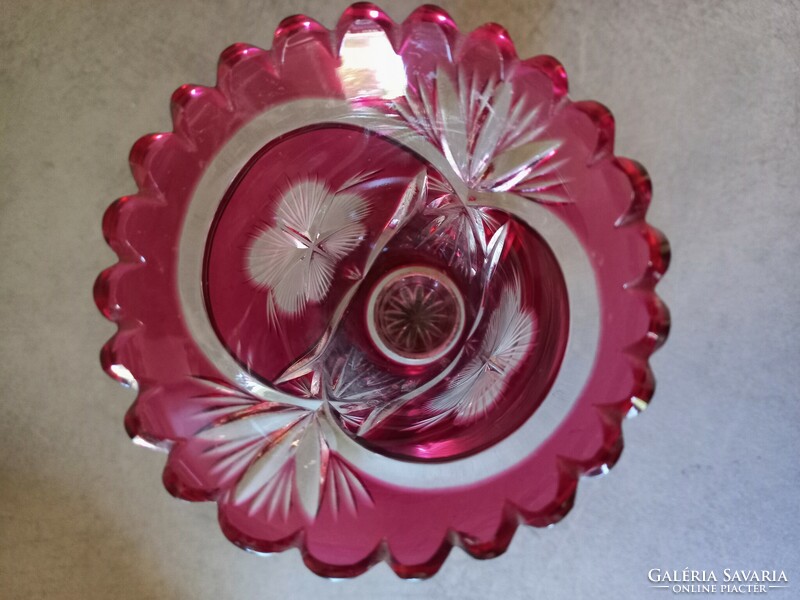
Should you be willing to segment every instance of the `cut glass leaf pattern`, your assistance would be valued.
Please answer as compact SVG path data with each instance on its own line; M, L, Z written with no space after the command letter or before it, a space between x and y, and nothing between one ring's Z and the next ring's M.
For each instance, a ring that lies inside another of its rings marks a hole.
M543 138L545 120L541 106L531 107L522 90L515 90L512 73L503 82L494 77L481 86L478 78L467 66L459 65L454 80L445 69L439 68L432 85L428 79L418 78L414 87L408 85L404 102L398 102L397 111L412 125L440 146L451 165L470 189L478 191L509 191L540 202L568 202L559 169L564 163L556 158L561 141Z
M326 480L327 495L335 518L345 511L354 516L358 515L360 509L374 506L373 499L364 483L346 463L334 457L329 464Z
M249 513L253 514L266 509L270 514L280 509L284 515L296 497L306 515L313 518L319 509L329 465L330 446L333 438L328 425L320 422L327 418L322 411L306 413L277 432L263 429L264 423L246 417L235 423L235 434L243 449L237 451L237 461L250 460L232 494L232 500L238 504L247 504ZM230 435L227 430L221 433L212 429L211 435L224 437ZM269 442L263 445L266 438Z

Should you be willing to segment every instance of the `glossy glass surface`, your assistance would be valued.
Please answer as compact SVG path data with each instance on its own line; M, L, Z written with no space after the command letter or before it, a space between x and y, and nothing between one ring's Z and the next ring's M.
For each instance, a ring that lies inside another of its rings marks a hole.
M94 295L100 310L120 327L100 356L107 373L139 391L126 423L135 441L170 451L163 481L181 499L217 501L223 530L235 544L264 553L300 545L306 565L321 575L354 576L383 559L403 578L434 574L454 544L481 558L503 552L519 522L541 527L556 522L570 509L579 475L603 472L620 456L622 418L646 407L655 385L646 359L666 338L670 316L652 289L669 264L667 240L643 220L650 198L649 178L637 163L613 156L613 119L599 103L569 101L564 70L551 56L519 60L505 30L492 24L463 35L443 10L426 5L397 25L374 5L358 4L347 10L333 32L304 16L290 17L279 26L271 51L237 44L222 53L216 87L183 86L173 94L173 132L143 137L132 149L131 166L140 191L111 205L103 222L106 238L121 260L99 276Z

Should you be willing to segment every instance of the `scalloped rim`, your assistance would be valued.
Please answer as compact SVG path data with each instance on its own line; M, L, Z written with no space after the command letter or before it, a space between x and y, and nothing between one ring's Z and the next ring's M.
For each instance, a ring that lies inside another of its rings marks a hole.
M520 523L540 528L562 520L573 506L579 477L606 473L619 458L623 448L622 420L645 409L655 391L655 381L647 359L665 342L670 326L669 310L653 290L669 266L670 248L664 235L644 220L652 195L650 179L645 169L633 160L613 156L614 120L609 110L595 102L577 102L573 105L586 114L599 132L593 161L610 158L632 185L631 203L616 223L617 227L639 227L649 250L649 261L640 278L627 284L628 289L643 296L650 318L646 333L627 352L635 383L627 397L609 403L593 404L602 425L603 443L591 457L580 461L567 457L558 458L558 484L552 499L533 513L506 500L497 530L491 538L483 541L450 529L433 555L422 564L405 565L394 557L385 538L361 560L349 565L332 565L318 559L308 549L302 528L284 539L268 542L251 538L228 521L220 506L219 519L222 532L236 545L253 552L277 552L297 546L308 569L321 576L335 578L356 576L384 560L400 578L425 578L437 573L454 545L476 558L490 558L505 553ZM201 95L225 112L234 113L236 108L227 85L229 76L243 58L263 60L262 68L277 78L279 67L270 62L270 51L236 43L221 53L216 87L185 85L177 89L171 99L173 132L145 135L134 144L129 160L138 192L115 200L104 213L102 228L105 239L120 261L104 270L94 284L94 299L102 315L119 326L117 331L102 348L99 361L108 375L122 384L138 388L129 371L117 361L118 349L131 342L142 323L126 313L117 296L117 284L125 273L146 267L143 256L123 236L128 203L166 204L166 196L151 173L149 160L158 146L173 135L189 153L194 150L193 141L182 120L187 103ZM289 39L299 33L316 37L335 57L344 34L358 21L367 20L384 30L396 51L402 46L417 23L434 23L451 43L460 35L449 13L431 4L416 8L399 27L379 7L370 3L356 3L346 10L333 31L301 14L284 19L276 29L271 53L282 53ZM568 87L565 69L554 57L543 55L523 60L551 79L555 98L566 98ZM505 57L516 58L516 51L508 33L498 25L488 23L463 37L491 36ZM129 435L165 449L171 446L170 440L149 439L141 429L133 401L124 421ZM165 487L176 496L193 501L211 500L208 496L193 495L173 479L167 465L164 475Z

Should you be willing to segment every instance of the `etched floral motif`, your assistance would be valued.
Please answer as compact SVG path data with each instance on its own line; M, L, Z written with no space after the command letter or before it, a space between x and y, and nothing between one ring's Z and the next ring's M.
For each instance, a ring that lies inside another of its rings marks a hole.
M370 406L371 412L363 419L358 428L358 435L366 436L405 405L432 390L449 376L459 365L468 345L475 343L474 339L485 316L486 297L493 277L497 272L497 268L507 240L509 225L505 223L497 228L486 245L483 258L475 273L480 273L479 280L482 292L482 298L463 347L446 367L442 368L436 376L425 383L405 390L389 402ZM487 333L496 332L499 326L497 319L504 317L499 313L503 312L513 321L518 321L519 331L524 335L524 326L525 314L521 307L521 283L515 277L512 289L516 304L509 307L507 298L495 309ZM453 406L445 405L432 408L438 412L413 425L410 429L426 428L443 420L451 414ZM496 355L501 346L510 351L512 358L521 353L516 363L501 374L500 379L523 359L528 348L526 337L522 335L519 341L524 344L518 347L506 348L502 343L493 349ZM490 353L491 340L488 336L484 340L482 347L483 354ZM502 388L501 384L485 390L487 394L495 391L498 395ZM493 401L483 400L487 408L499 396L495 395ZM358 379L358 373L352 373ZM511 340L518 340L512 336Z
M250 515L263 511L271 518L286 518L293 503L293 493L308 518L316 516L325 493L334 508L334 513L344 509L355 512L359 506L371 505L371 496L357 475L330 452L335 446L335 437L324 409L311 410L290 406L279 406L261 403L254 405L247 402L237 407L233 396L226 416L194 436L201 443L207 443L204 453L212 462L210 473L235 483L230 496L234 502L247 505Z
M404 119L439 146L450 164L470 189L477 191L512 192L540 202L569 202L563 191L559 168L564 163L555 158L562 142L552 139L542 139L544 117L542 107L531 107L523 92L516 89L509 76L505 82L494 78L481 85L477 76L462 64L457 69L455 83L444 68L440 67L432 81L418 77L415 88L408 85L404 102L397 102L397 109Z
M323 333L307 354L297 359L275 379L275 384L283 384L315 372L319 363L329 349L329 345L340 325L348 304L364 279L365 273L370 270L380 255L384 253L392 239L419 213L424 209L428 186L428 178L425 170L421 170L408 184L397 204L387 226L373 244L362 270L354 269L347 276L354 283L333 312L331 320ZM374 175L374 173L360 174L348 181L346 187L352 187Z
M259 232L249 248L247 268L252 281L269 289L267 310L273 322L277 322L277 309L292 316L302 313L308 302L318 302L324 299L330 287L338 262L358 246L366 232L362 221L369 211L369 205L363 197L347 190L359 182L351 180L334 192L318 179L310 178L292 184L279 200L275 214L275 224Z
M485 333L476 354L453 379L445 390L428 403L426 407L434 415L418 422L416 428L426 428L452 415L456 424L466 423L485 416L490 408L501 395L508 380L522 363L534 344L536 336L536 319L532 313L523 309L521 299L521 285L518 278L504 291L500 304L492 313Z

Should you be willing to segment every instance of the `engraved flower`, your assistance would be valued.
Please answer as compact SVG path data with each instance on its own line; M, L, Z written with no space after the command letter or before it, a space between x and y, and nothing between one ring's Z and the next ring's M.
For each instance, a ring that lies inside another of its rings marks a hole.
M308 303L322 301L328 293L338 262L358 246L366 232L362 221L369 211L369 205L363 197L347 190L359 182L351 179L335 192L314 177L291 184L278 201L274 224L260 231L250 245L247 258L247 272L254 284L269 288L267 310L272 321L276 322L278 310L291 315L301 314Z
M492 314L477 353L453 379L444 391L432 399L427 405L427 410L435 414L420 422L416 428L426 428L453 414L456 424L469 422L486 415L489 409L501 395L509 379L520 366L535 342L537 326L535 316L522 308L521 283L517 278L505 291L499 305Z
M432 84L430 79L417 79L415 88L408 85L404 103L397 103L397 109L403 118L441 148L449 163L472 191L511 192L541 202L569 202L562 188L563 181L558 171L563 162L555 158L561 144L559 140L542 138L544 116L541 106L532 107L525 94L516 88L508 76L506 82L493 78L484 82L466 66L458 65L454 80L440 65Z
M247 506L248 514L264 513L270 518L286 520L294 498L307 516L313 518L318 512L324 495L328 496L336 516L342 509L356 515L360 507L372 506L372 498L358 476L330 451L336 447L336 437L326 412L321 408L310 410L298 406L258 403L223 384L212 382L204 382L214 391L205 397L221 407L215 411L220 415L212 424L195 435L186 450L195 451L207 461L209 474L230 488L231 501Z

